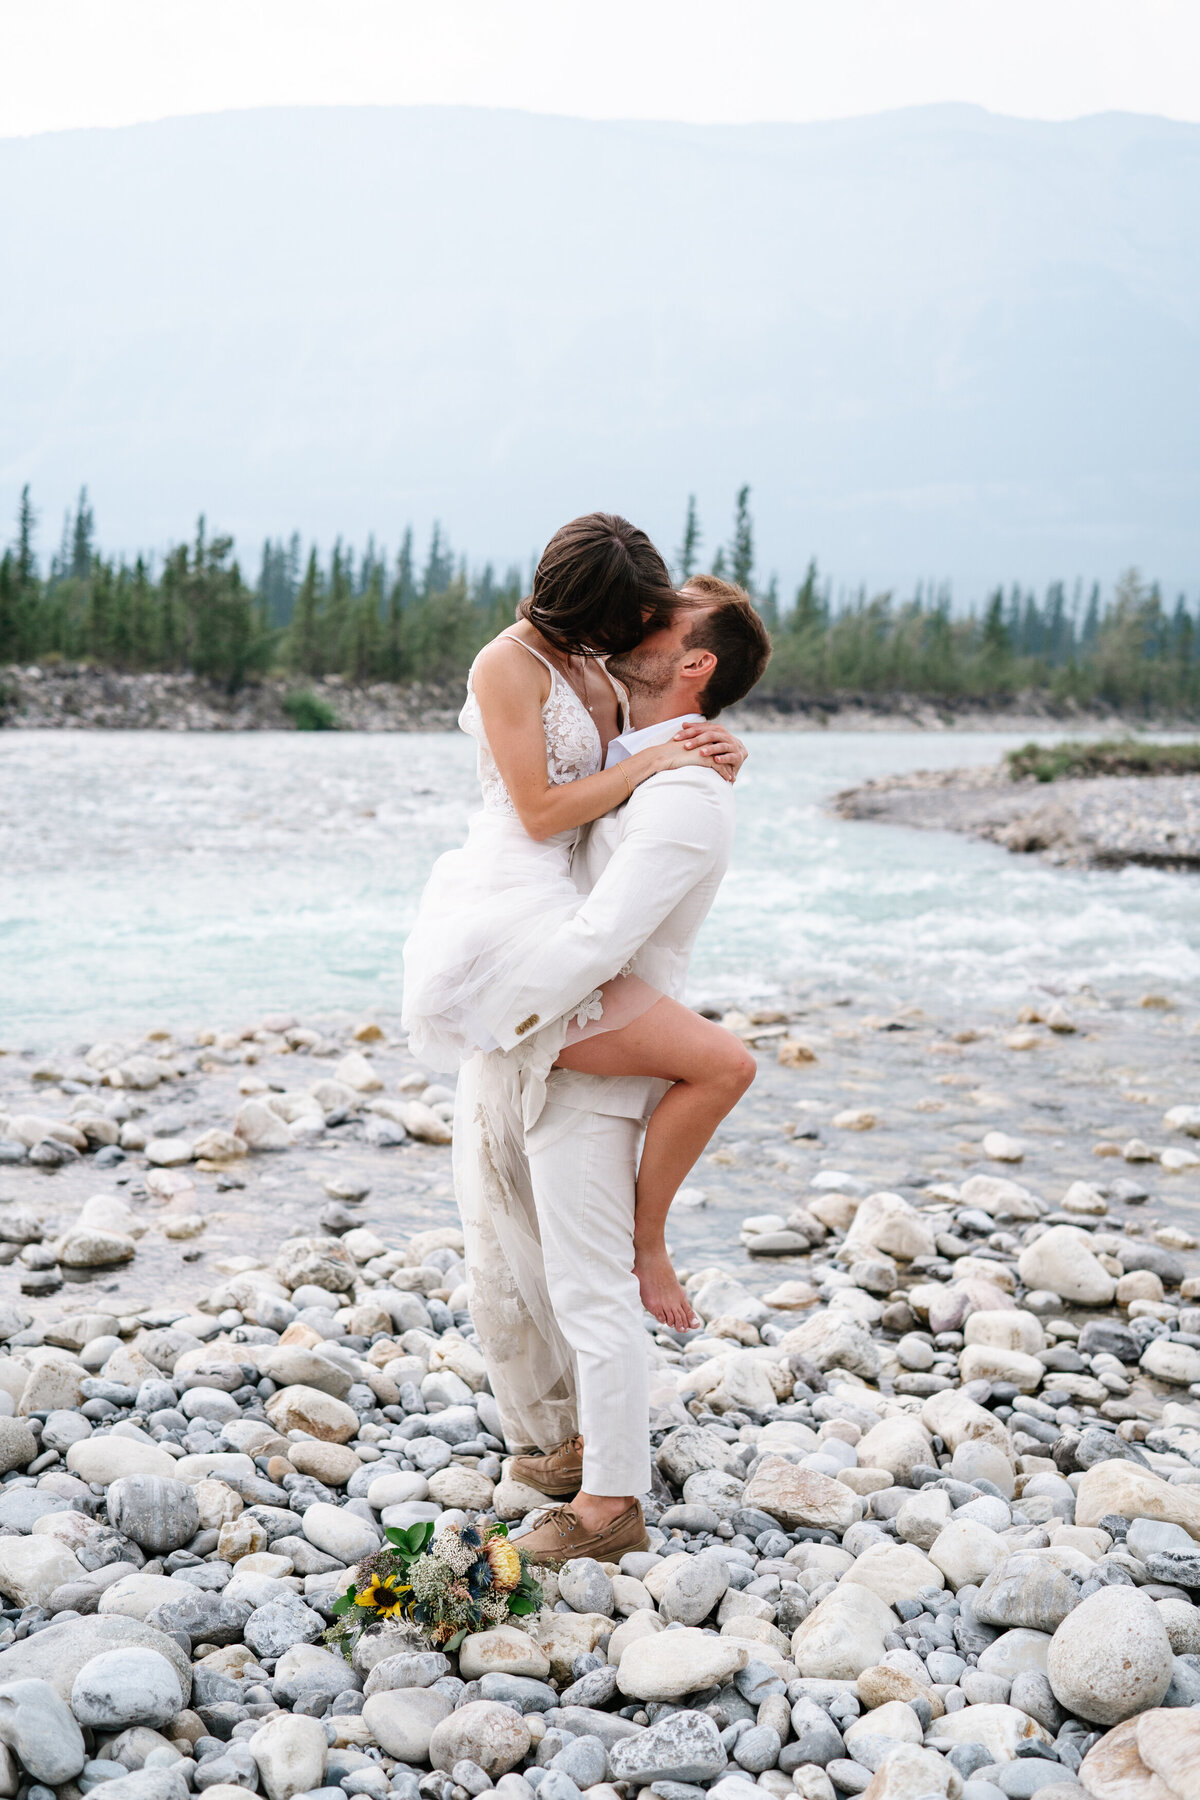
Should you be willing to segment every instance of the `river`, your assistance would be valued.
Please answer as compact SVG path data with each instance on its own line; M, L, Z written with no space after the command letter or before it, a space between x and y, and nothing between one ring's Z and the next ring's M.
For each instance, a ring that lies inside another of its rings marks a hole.
M311 1016L397 1010L401 947L433 856L459 841L476 798L471 744L457 734L220 734L29 732L0 734L0 1049L38 1049L153 1027L237 1026L272 1008ZM1200 973L1200 914L1194 881L1161 871L1065 872L966 838L835 819L826 804L838 789L884 773L992 762L1020 739L1003 733L751 733L751 758L738 785L739 823L733 866L696 950L692 996L698 1000L767 1000L784 992L878 996L881 1005L1003 1003L1091 986L1128 991L1193 992Z

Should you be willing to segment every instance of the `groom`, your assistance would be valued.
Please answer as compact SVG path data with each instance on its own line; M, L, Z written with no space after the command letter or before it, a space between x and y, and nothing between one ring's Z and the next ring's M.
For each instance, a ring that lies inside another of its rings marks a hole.
M545 1103L519 1143L506 1146L512 1179L496 1180L496 1146L479 1151L489 1178L477 1182L478 1212L463 1206L475 1321L510 1442L534 1440L546 1454L515 1457L509 1473L552 1496L573 1497L518 1540L534 1562L557 1564L582 1555L610 1561L647 1543L639 1496L650 1488L648 1374L643 1311L633 1265L634 1186L640 1133L667 1084L650 1078L606 1078L555 1068L547 1078ZM481 1064L518 1047L529 1032L560 1017L624 965L671 998L682 998L691 950L727 866L733 829L733 789L712 770L690 767L662 772L639 785L628 802L586 829L572 871L587 900L569 924L548 935L539 965L511 1016L484 1021L501 1050L466 1066L460 1079L459 1116L471 1115ZM630 728L609 746L608 767L638 749L670 740L687 718L712 717L744 696L761 676L771 650L766 630L744 591L704 575L689 582L672 622L608 665L630 692ZM521 1210L529 1216L519 1254L506 1254Z

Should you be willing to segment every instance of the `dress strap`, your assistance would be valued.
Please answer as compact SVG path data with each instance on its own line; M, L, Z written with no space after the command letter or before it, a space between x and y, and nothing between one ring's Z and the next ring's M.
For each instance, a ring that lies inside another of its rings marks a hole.
M557 676L562 679L561 674L545 655L523 640L514 636L509 633L505 633L506 640L518 645L534 657L546 667L553 677Z

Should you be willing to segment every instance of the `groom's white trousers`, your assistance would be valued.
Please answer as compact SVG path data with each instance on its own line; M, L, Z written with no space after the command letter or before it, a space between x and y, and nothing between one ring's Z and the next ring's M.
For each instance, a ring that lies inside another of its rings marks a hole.
M644 1117L659 1095L657 1085L628 1079L604 1080L556 1070L546 1080L546 1100L534 1125L524 1128L520 1096L507 1061L475 1057L459 1073L454 1136L455 1186L464 1232L473 1318L510 1449L549 1449L580 1431L585 1438L584 1488L600 1495L644 1494L650 1488L648 1346L637 1283L632 1273L635 1170Z
M526 1143L549 1296L555 1318L575 1357L579 1430L584 1438L583 1489L597 1495L642 1495L650 1488L648 1354L638 1282L632 1272L635 1170L642 1125L638 1119L585 1111L548 1100Z

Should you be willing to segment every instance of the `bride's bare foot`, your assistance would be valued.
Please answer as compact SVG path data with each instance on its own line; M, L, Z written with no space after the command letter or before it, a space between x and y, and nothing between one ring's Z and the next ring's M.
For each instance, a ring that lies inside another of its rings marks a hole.
M638 1280L642 1304L659 1321L672 1329L683 1331L696 1328L700 1323L685 1295L665 1250L651 1251L635 1251L633 1271Z

